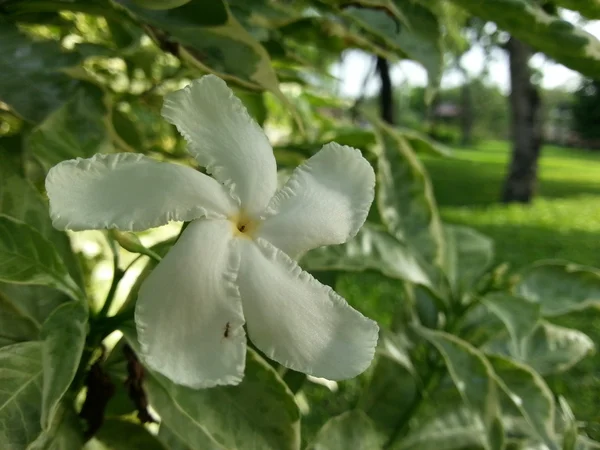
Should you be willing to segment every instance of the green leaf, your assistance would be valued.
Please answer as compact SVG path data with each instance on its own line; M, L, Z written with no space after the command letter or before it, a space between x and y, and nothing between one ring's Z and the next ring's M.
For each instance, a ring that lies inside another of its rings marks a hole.
M556 316L592 307L600 309L600 271L571 263L548 262L534 265L525 270L521 275L520 280L516 287L516 293L526 299L540 304L542 316Z
M52 244L38 232L24 223L0 214L0 281L11 283L38 284L50 286L60 290L75 299L81 299L84 295L71 277Z
M6 176L0 176L0 213L11 217L26 223L38 231L47 239L52 242L73 278L78 284L82 286L82 275L78 260L72 250L69 238L65 233L55 229L52 225L48 210L48 205L39 192L25 179L12 174L6 174Z
M562 450L575 450L577 441L578 425L575 417L570 406L565 398L561 396L559 396L558 400L560 408L562 419L564 423L563 440Z
M42 383L42 351L40 342L27 342L0 348L0 449L25 449L29 443L34 441L40 432L40 407Z
M178 42L182 46L179 50L180 56L201 69L215 74L226 80L234 81L244 87L256 90L269 90L279 97L284 98L279 89L277 78L267 52L235 19L224 2L217 0L204 1L194 0L178 8L165 11L154 11L138 7L130 0L118 0L126 7L142 20L168 34L170 41Z
M158 437L160 441L164 443L169 450L194 450L186 444L174 433L167 427L162 422L159 429ZM216 444L212 444L207 442L202 448L208 450L224 450L224 447Z
M478 419L471 411L466 408L460 408L444 414L438 414L429 421L423 423L416 427L403 439L396 445L392 447L392 450L461 450L472 448L479 448L482 442L485 438L485 434Z
M371 118L374 125L381 148L378 158L378 182L377 203L381 217L391 233L399 240L405 243L424 259L438 267L442 268L445 260L445 243L442 225L434 198L432 186L426 171L404 138L388 125L375 118Z
M78 89L74 96L33 130L26 140L26 151L37 159L46 171L61 161L78 157L86 158L98 153L108 153L113 151L105 121L107 113L103 101L103 94L100 89L91 85L87 85Z
M432 282L415 255L407 245L401 242L377 225L366 223L359 231L355 238L344 244L318 248L307 253L301 260L301 264L306 270L313 271L335 270L344 271L354 271L377 270L389 277L402 279L410 282L432 286Z
M165 446L142 425L124 419L112 418L107 418L98 432L95 437L104 444L111 450L131 450L135 449L154 450L168 450Z
M79 63L79 55L65 53L58 42L53 41L35 42L21 32L13 25L2 22L0 26L0 100L9 105L18 114L28 120L36 123L41 121L70 97L79 83L62 72L64 69Z
M394 3L404 20L401 24L397 18L392 17L388 12L380 9L373 9L352 6L345 9L345 14L371 33L382 38L393 49L401 50L403 56L421 63L428 72L430 86L437 86L440 82L443 66L442 36L438 19L430 10L416 3L396 0Z
M577 12L588 19L600 19L600 0L554 0L553 3L554 5L569 9Z
M473 409L487 431L486 448L503 448L502 438L498 443L499 431L503 428L500 419L499 402L495 376L492 366L482 353L466 342L453 335L444 332L431 330L420 327L414 327L416 332L435 347L441 353L453 381L466 405Z
M527 301L521 298L504 293L493 293L485 296L482 300L489 310L499 318L504 324L511 338L511 354L518 360L524 360L527 352L527 340L532 334L538 325L540 318L540 310L539 305Z
M444 228L446 239L446 273L451 287L458 298L472 290L481 276L485 273L492 263L494 254L493 241L486 236L468 227L453 225L445 225Z
M536 330L528 341L526 350L527 352L525 362L542 375L566 371L585 357L594 351L594 343L588 336L580 331L543 322Z
M299 413L292 394L288 389L272 367L250 350L247 356L244 381L236 387L220 387L202 390L193 390L173 383L163 376L147 371L146 387L150 401L165 425L182 440L193 448L206 448L207 443L218 444L225 448L277 450L298 449L300 441L299 428Z
M82 428L79 417L72 406L63 402L58 407L48 430L42 431L38 438L27 447L27 450L78 450L82 449L85 441ZM74 401L70 399L71 405Z
M43 340L43 365L44 369L41 424L46 431L51 425L61 400L66 393L74 378L79 366L85 343L87 331L88 310L86 302L69 302L57 308L46 321L42 327L41 336Z
M428 136L415 130L401 128L397 128L398 132L407 140L414 151L418 153L436 156L442 156L446 157L452 154L452 149L443 144L432 139Z
M412 405L417 400L419 387L415 378L406 367L387 357L378 357L368 387L364 390L359 406L366 413L376 426L379 431L388 436L397 428L399 419L403 418L409 412Z
M590 77L596 77L600 71L600 41L580 28L564 20L546 13L534 2L527 0L497 0L490 2L485 2L469 0L451 0L452 2L484 20L495 22L500 28L568 67Z
M311 444L307 448L307 450L345 450L349 449L358 450L375 450L382 449L380 437L376 431L370 419L361 410L350 410L342 414L327 421Z
M554 430L555 412L554 396L541 376L528 366L514 362L509 359L497 356L488 357L497 376L496 381L509 399L519 411L535 433L546 445L549 450L559 450Z

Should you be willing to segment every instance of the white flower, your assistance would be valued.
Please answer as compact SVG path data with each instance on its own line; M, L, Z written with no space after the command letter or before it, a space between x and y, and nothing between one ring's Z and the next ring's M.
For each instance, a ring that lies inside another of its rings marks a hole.
M78 230L113 228L136 231L163 225L170 221L192 221L171 250L142 284L138 298L135 317L142 355L148 366L178 383L196 388L239 383L243 377L246 351L245 322L250 340L267 356L289 368L316 376L334 380L354 377L366 369L372 359L378 336L378 325L349 306L344 299L300 268L293 258L319 246L343 243L355 235L365 220L374 196L375 177L370 165L357 150L331 142L295 170L288 182L276 193L277 177L275 157L266 137L225 83L211 74L166 97L162 115L175 125L188 142L189 151L214 178L184 166L155 161L140 154L98 154L91 158L65 161L52 168L46 179L52 221L56 228Z

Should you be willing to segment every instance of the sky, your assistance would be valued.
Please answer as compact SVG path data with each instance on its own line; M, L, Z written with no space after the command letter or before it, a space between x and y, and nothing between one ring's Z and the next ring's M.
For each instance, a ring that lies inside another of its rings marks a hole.
M341 63L334 66L331 73L339 79L339 92L342 96L356 98L361 94L363 81L367 73L371 72L373 67L373 57L366 53L356 50L346 52ZM575 90L580 80L579 74L562 65L550 61L541 54L537 54L532 58L531 65L541 71L543 77L541 83L543 87L548 89L559 88L570 90ZM395 86L405 83L424 86L427 82L427 73L420 64L410 61L404 61L394 65L391 70L391 76ZM489 81L498 86L505 93L509 91L509 79L508 58L505 51L497 50L492 54L492 61L489 66ZM484 65L484 53L481 47L474 47L463 56L462 62L471 75L477 75L482 72ZM455 71L450 71L442 77L442 87L452 87L458 85L462 82L462 77ZM600 39L600 21L590 21L582 27L591 34ZM371 76L366 88L365 95L373 95L379 90L379 82L377 76ZM565 12L562 17L571 21L577 21L578 15L573 13Z

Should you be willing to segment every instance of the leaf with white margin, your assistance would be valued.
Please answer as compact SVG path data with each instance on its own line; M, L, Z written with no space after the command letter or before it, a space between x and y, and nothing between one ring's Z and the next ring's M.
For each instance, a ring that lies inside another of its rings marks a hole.
M41 337L43 341L43 366L44 370L42 400L42 411L41 420L42 426L46 430L51 426L54 416L58 410L60 401L66 393L74 378L78 369L86 340L88 315L87 302L69 302L57 308L44 323L41 332Z
M436 331L419 327L414 327L415 332L429 342L441 353L453 381L466 405L473 409L481 421L486 430L486 439L483 443L486 449L492 449L503 448L503 440L502 423L500 419L499 397L493 369L490 363L482 353L467 342L453 335L440 331Z
M42 344L38 342L26 342L0 348L0 449L25 449L29 443L34 441L40 432L40 409L42 382Z
M545 321L541 321L531 336L527 338L523 348L522 362L530 366L541 375L546 375L563 372L567 370L594 351L595 347L593 341L585 334L577 330L554 325ZM482 345L482 350L486 353L514 357L509 336L504 332Z
M378 119L369 116L370 121L374 124L381 150L378 156L378 182L377 203L381 217L391 234L401 241L405 243L426 261L441 269L444 265L446 260L445 238L431 183L424 167L417 158L406 139L389 126Z
M503 322L511 338L511 354L518 360L523 360L526 355L527 340L536 329L540 319L540 309L539 305L509 294L501 292L497 292L486 295L482 300L483 304Z
M370 419L361 410L350 410L342 414L327 421L320 430L315 438L306 450L375 450L382 449L381 437L376 431Z
M366 222L354 238L344 244L318 248L310 251L300 261L301 266L310 271L336 270L343 271L354 271L377 270L389 277L396 278L431 287L432 283L417 257L407 245L399 241L380 226Z
M550 450L559 450L560 446L557 443L557 437L554 432L555 410L554 396L542 377L530 367L500 356L487 356L493 367L498 385L519 411L537 435Z
M471 228L457 225L444 225L444 229L446 240L446 257L445 272L451 286L457 298L467 293L472 290L476 283L485 273L492 263L494 255L494 249L493 240Z
M465 407L463 407L444 414L435 416L429 421L425 421L422 423L394 446L390 449L395 450L463 450L466 448L478 448L485 438L485 434L478 419L474 413Z
M119 3L127 8L139 19L169 34L169 39L181 44L180 57L206 72L213 73L224 79L233 81L247 88L258 90L268 89L279 97L283 97L279 89L277 78L267 51L244 28L231 13L227 4L219 0L213 0L200 2L194 1L175 9L163 11L151 10L137 6L133 0L119 0Z
M147 369L145 387L149 397L150 403L160 416L162 421L177 438L192 448L207 448L209 443L217 449L237 448L241 450L298 450L300 446L300 414L292 394L274 369L252 350L248 349L244 379L239 385L197 390L178 385L160 375ZM134 329L125 326L122 330L133 349L140 351Z
M74 299L83 301L84 294L70 276L67 269L52 244L38 232L26 224L4 215L0 215L0 281L11 283L45 285L59 289Z
M542 316L556 316L589 308L600 309L600 270L571 263L557 262L540 262L529 267L522 272L515 291L522 297L532 302L539 303L541 307Z
M553 373L563 372L569 369L576 364L582 359L595 351L595 347L594 343L589 336L578 330L562 327L543 321L527 342L527 350L525 362L542 375Z

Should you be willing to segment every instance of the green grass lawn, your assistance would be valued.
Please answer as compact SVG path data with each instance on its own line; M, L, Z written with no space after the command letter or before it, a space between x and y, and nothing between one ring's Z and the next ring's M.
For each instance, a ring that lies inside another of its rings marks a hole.
M427 157L424 161L432 179L435 193L443 218L447 222L464 224L475 228L495 239L497 261L507 261L516 269L537 260L547 258L557 258L600 267L600 158L600 152L545 146L540 161L538 192L533 205L514 205L506 206L498 203L510 152L508 142L489 142L470 149L457 149L453 158L441 158Z

